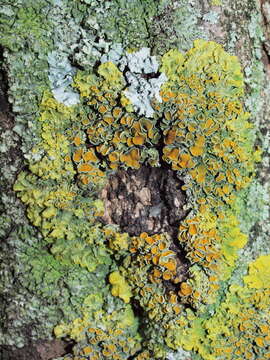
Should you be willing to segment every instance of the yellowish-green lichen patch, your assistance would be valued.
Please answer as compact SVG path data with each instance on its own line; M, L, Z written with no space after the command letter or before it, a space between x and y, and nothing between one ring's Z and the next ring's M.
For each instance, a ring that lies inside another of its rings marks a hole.
M116 296L122 299L125 303L129 303L132 296L132 293L130 287L123 276L122 277L118 270L114 272L112 272L109 276L109 281L112 286L111 292L113 296Z
M248 275L244 277L244 281L247 285L249 288L256 289L260 289L264 288L266 289L270 288L270 266L269 268L270 260L270 255L262 255L253 262L249 264L249 273Z
M197 39L193 48L183 54L176 50L171 50L162 57L160 68L166 78L157 97L148 95L153 113L143 115L126 91L130 78L120 70L121 66L108 60L100 64L94 72L78 71L73 86L80 92L81 103L71 107L60 104L46 92L40 107L41 140L33 149L36 159L29 166L30 173L21 172L14 187L27 207L28 217L51 245L50 250L56 259L67 266L77 265L107 280L107 285L102 293L90 292L81 307L81 316L68 323L59 324L54 330L57 337L68 336L78 342L74 350L74 357L124 359L137 353L137 359L150 358L165 358L169 349L192 351L204 359L231 359L250 358L250 352L262 357L268 350L268 338L252 324L239 330L243 314L247 312L248 322L254 317L266 332L266 313L269 306L267 281L262 276L268 256L262 257L250 264L249 273L244 279L246 286L232 285L227 292L227 284L235 268L239 251L247 242L247 237L239 228L237 195L250 183L259 152L253 150L254 132L242 105L243 77L237 57L227 54L219 44ZM99 221L105 209L98 197L110 174L120 168L138 169L143 165L164 167L165 161L185 183L184 187L192 210L186 219L179 221L178 239L174 239L167 233L151 235L144 233L134 237L119 232L117 227L102 225ZM138 322L130 304L137 306L144 315L145 339L138 335ZM218 325L223 317L227 319L218 332ZM261 289L258 295L253 289ZM160 337L155 333L158 326ZM243 336L249 340L242 343ZM181 260L180 252L186 258Z

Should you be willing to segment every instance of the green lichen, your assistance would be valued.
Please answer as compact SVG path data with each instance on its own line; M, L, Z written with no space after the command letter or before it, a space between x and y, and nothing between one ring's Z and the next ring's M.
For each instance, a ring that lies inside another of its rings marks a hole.
M182 345L186 350L196 350L201 355L203 359L215 359L220 356L223 359L240 359L244 358L251 359L259 359L268 358L269 354L269 320L267 316L268 300L268 285L252 286L260 289L260 291L249 290L247 286L241 286L235 283L231 285L225 297L220 303L214 314L207 317L196 317L191 313L188 320L182 318L184 329L184 336L175 337L175 341ZM258 259L255 263L259 266L263 259ZM249 282L250 278L247 276L245 282ZM250 266L253 270L255 264ZM201 341L202 337L206 340ZM189 341L192 336L192 342Z
M112 272L109 276L109 281L112 286L112 288L111 292L113 296L116 296L122 299L125 303L129 303L132 296L132 294L130 288L128 284L118 271L114 271L116 272Z
M33 175L21 173L14 188L28 208L27 212L30 220L41 229L43 235L51 245L51 251L55 259L67 267L77 264L91 272L109 274L110 292L126 310L130 309L128 304L134 298L145 312L144 333L144 342L136 345L135 349L147 349L149 353L142 351L140 357L164 358L169 350L181 347L188 351L195 350L203 359L211 359L219 353L218 345L213 343L210 351L207 334L211 312L220 311L226 285L235 267L239 249L245 246L248 237L240 231L238 218L237 193L248 184L258 155L253 149L254 134L239 99L243 94L243 79L237 58L229 55L216 43L197 40L193 48L184 55L173 49L163 56L161 69L167 78L161 89L161 103L151 98L151 104L156 113L151 120L139 115L135 109L127 108L120 100L125 94L125 79L118 66L111 62L105 62L99 66L96 73L79 72L74 81L74 87L80 91L83 102L70 108L59 104L46 92L41 105L41 140L31 151L42 156L29 167ZM178 263L176 253L170 249L170 236L163 234L150 237L145 233L132 238L109 227L103 227L96 223L95 217L102 213L103 207L96 195L110 173L119 167L138 168L147 161L153 166L166 160L183 179L194 211L180 225L179 239L191 263L189 279L178 278L176 270ZM82 311L82 316L71 323L61 324L54 329L57 336L69 336L78 342L73 355L97 356L99 350L105 357L112 352L115 359L127 356L128 347L123 345L122 350L103 342L96 347L95 337L86 336L92 317L97 309L89 307ZM155 159L156 163L146 159L161 139L163 143L163 157ZM178 290L168 293L162 285L165 280ZM85 304L90 304L88 299L99 299L99 292L88 294ZM91 190L92 195L87 200L82 197L83 188ZM157 323L163 337L157 339L154 335ZM77 173L79 182L73 182ZM82 341L87 344L85 348L80 345ZM194 310L188 310L190 304Z
M249 264L249 273L248 275L244 277L244 281L248 286L250 288L260 289L263 288L269 288L270 286L270 277L269 266L268 266L270 258L270 255L261 255L260 257L256 259L257 260Z
M222 5L222 0L212 0L211 4L214 6L218 6Z
M8 334L2 335L3 343L22 346L25 341L21 332L26 323L33 327L31 338L49 337L54 327L54 336L76 340L73 352L64 359L126 359L131 356L137 359L178 359L189 356L193 359L261 359L269 357L269 297L268 280L261 276L269 257L267 247L254 250L248 257L250 265L236 263L246 255L247 234L262 217L251 213L263 211L263 218L267 218L265 187L254 182L254 164L261 152L253 147L255 135L242 104L244 92L244 80L238 59L224 51L217 43L201 40L192 41L203 36L197 24L202 15L191 2L182 1L174 6L168 1L62 1L60 7L49 1L29 2L26 8L20 0L1 9L6 62L10 75L10 96L16 116L15 131L22 136L22 148L27 160L26 167L18 176L14 189L26 208L26 214L33 227L26 225L16 229L3 246L3 254L14 250L17 261L12 267L21 280L12 291L11 260L5 257L2 266L4 299L12 298L11 304L5 304L6 313L17 315L4 321ZM183 181L191 211L188 217L179 223L179 241L189 265L189 275L181 276L178 272L182 264L168 234L130 236L120 232L118 226L105 226L98 222L104 211L99 195L109 176L119 168L137 169L143 166L163 166L165 161ZM60 103L53 97L55 79L61 73L47 61L52 50L67 66L62 77L75 75L75 66L81 67L73 79L73 94L81 99L71 107ZM256 43L247 82L254 87L252 97L257 99L261 89L262 70L257 84L253 81L260 56ZM252 39L262 38L255 10L249 29ZM6 215L2 220L1 229L6 235L12 224ZM7 140L9 133L2 133L5 145L0 147L2 153L14 145ZM144 75L152 72L158 76L160 71L167 76L158 82ZM14 208L14 199L2 195L2 203ZM118 48L122 49L119 55L104 60L108 52ZM253 195L259 189L262 195L250 208ZM17 167L5 176L6 181L14 178ZM16 217L25 224L27 220L15 210ZM141 62L132 65L127 54ZM147 102L147 111L140 113L143 101ZM249 98L245 101L250 110L254 104ZM255 260L257 251L264 251L264 255ZM136 50L146 46L151 47L154 58L147 49ZM159 69L146 71L155 67L159 59ZM31 74L25 73L25 67L31 68ZM11 25L15 15L15 31Z
M30 226L22 225L16 231L9 235L9 239L1 247L1 287L2 309L3 313L1 317L1 344L23 347L28 336L35 340L42 338L52 338L52 328L61 321L71 321L80 315L81 305L91 289L103 288L102 279L82 268L77 265L70 264L66 265L58 261L46 249L47 244Z

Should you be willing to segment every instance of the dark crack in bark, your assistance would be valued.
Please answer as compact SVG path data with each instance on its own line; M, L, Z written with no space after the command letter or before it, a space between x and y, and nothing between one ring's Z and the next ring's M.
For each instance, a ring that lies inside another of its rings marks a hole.
M180 221L187 215L187 210L185 210L186 196L184 192L181 188L183 184L176 176L172 170L162 168L154 168L143 166L138 170L120 170L110 177L107 186L101 191L101 198L104 202L105 206L105 212L101 220L104 224L118 224L122 232L127 232L130 236L135 236L145 232L151 235L157 233L166 232L173 236L175 235L175 229L177 229Z

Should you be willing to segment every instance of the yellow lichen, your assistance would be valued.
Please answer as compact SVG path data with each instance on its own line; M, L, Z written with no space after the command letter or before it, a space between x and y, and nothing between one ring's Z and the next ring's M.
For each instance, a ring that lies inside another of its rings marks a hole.
M164 358L168 349L164 345L164 340L169 348L193 351L204 359L237 359L262 358L269 344L269 289L270 277L268 269L269 255L263 255L250 264L248 276L244 277L245 287L233 283L227 292L228 282L237 262L238 252L247 243L247 236L240 230L235 198L239 191L249 184L258 152L253 154L251 126L248 121L249 114L244 111L240 98L243 94L243 77L238 59L230 55L217 43L196 39L193 48L184 54L172 49L163 56L160 71L165 73L167 78L160 91L161 102L152 99L151 105L155 111L152 119L138 115L125 95L126 84L123 74L113 62L101 63L94 75L78 71L73 85L80 91L82 103L78 108L60 105L46 92L41 105L41 140L33 149L33 158L41 158L29 166L32 175L22 173L14 187L27 207L27 214L32 223L40 228L44 236L52 242L51 251L58 260L82 266L92 273L100 265L115 270L108 277L111 294L107 291L107 302L122 309L104 314L102 297L92 293L86 298L82 307L82 315L68 324L60 324L55 329L55 336L68 336L77 341L86 341L90 344L74 350L79 358L90 355L92 360L102 356L120 359L134 355L140 348L138 334L133 340L122 334L137 326L129 301L134 296L145 313L149 327L154 323L158 324L160 343L148 341L149 349L136 358ZM187 191L187 197L192 209L186 219L179 221L179 250L168 234L130 236L117 232L113 227L96 225L94 220L104 212L103 204L94 198L88 203L86 193L98 194L108 175L120 167L138 169L144 164L160 166L165 160L185 183L182 188ZM188 263L183 265L179 253L182 248ZM85 189L84 196L79 196L81 187ZM43 180L52 182L45 188ZM189 271L181 271L189 265Z
M260 289L263 288L270 288L270 255L262 255L259 257L253 262L249 264L249 271L248 275L244 277L244 281L248 286L250 288Z
M111 292L113 296L116 296L121 298L125 303L129 303L130 299L132 296L131 288L130 287L123 276L122 277L118 270L109 275L109 281L112 286Z

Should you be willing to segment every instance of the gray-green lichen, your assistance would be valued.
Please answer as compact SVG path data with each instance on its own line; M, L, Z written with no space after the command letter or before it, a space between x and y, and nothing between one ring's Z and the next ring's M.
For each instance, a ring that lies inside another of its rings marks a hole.
M15 117L15 127L2 131L0 144L2 185L10 190L1 194L0 208L1 212L0 233L6 239L1 246L1 257L0 274L2 286L0 291L3 301L1 343L11 345L24 346L27 336L33 339L52 337L52 327L60 323L77 322L94 302L90 295L96 294L96 317L90 319L96 328L101 327L108 340L109 329L122 320L123 313L130 321L129 335L137 339L133 349L139 349L145 338L146 344L158 353L164 346L163 337L166 332L142 316L143 334L138 334L138 322L130 308L111 295L106 276L118 268L117 261L106 248L103 235L98 228L89 241L86 234L88 227L81 221L78 207L76 222L71 224L69 230L76 237L67 243L66 238L58 239L52 244L43 228L43 235L27 222L22 205L10 189L23 165L21 155L17 155L12 163L3 158L19 146L28 165L28 161L39 162L45 155L45 151L31 152L34 146L41 143L40 105L44 92L51 90L56 100L68 106L78 105L78 116L87 116L79 101L79 96L71 86L76 70L94 72L99 64L111 61L124 71L128 86L126 90L127 96L140 113L150 117L154 114L149 100L159 96L159 90L165 79L162 75L152 79L144 79L141 75L157 73L157 59L172 47L184 51L192 47L193 40L198 38L213 39L213 29L221 30L217 36L222 37L220 22L227 37L223 42L231 53L237 53L242 61L248 93L245 103L256 126L265 126L265 94L269 99L270 90L266 88L264 71L261 59L261 43L264 39L257 1L223 1L222 6L212 8L212 3L199 1L137 0L131 1L65 0L33 1L15 0L12 4L2 6L0 10L1 25L0 30L4 36L0 43L4 49L4 65L9 78L9 98ZM246 262L253 260L260 254L269 253L270 226L269 221L269 187L259 179L255 179L249 188L242 192L237 204L242 230L250 233L250 246L240 253L240 263L233 276L240 284L242 275L247 273ZM181 350L168 352L167 359L200 359L199 355ZM28 182L29 189L38 183L37 190L43 191L55 187L55 182L50 179L42 183L37 173L33 183ZM266 134L259 139L264 153L264 170L269 164L269 129ZM59 217L66 224L71 218L68 212L62 211ZM86 345L78 339L78 344L74 349L75 353L81 353ZM39 218L43 203L31 218ZM82 199L86 194L77 187ZM82 304L89 295L90 303ZM107 314L102 320L101 312ZM223 17L229 16L230 22ZM248 13L242 14L244 8Z
M150 103L153 99L161 102L161 98L159 94L161 87L166 80L165 73L157 74L159 65L155 56L150 56L150 49L144 47L138 51L133 53L124 52L120 44L117 44L108 51L108 54L104 54L101 58L101 62L104 63L110 61L119 66L119 70L125 70L125 78L127 85L125 91L125 95L130 101L133 107L138 111L139 115L144 115L147 117L153 117L154 111ZM148 79L145 77L151 73L152 78Z
M77 104L79 101L79 95L73 91L71 85L73 81L73 77L75 73L75 69L71 66L68 60L67 55L62 55L54 51L48 54L49 72L48 76L50 81L52 93L57 101L66 105L69 106Z
M98 290L101 294L106 285L101 270L98 276L91 273L77 265L65 265L55 259L53 255L49 254L46 248L46 244L40 235L28 226L24 225L19 227L16 232L11 233L6 241L1 246L1 268L0 275L2 307L1 322L1 345L14 345L22 348L29 339L35 340L44 338L48 339L52 337L52 328L61 321L72 321L79 316L81 305L86 297L92 292Z
M249 231L250 241L250 246L243 251L243 260L249 258L254 258L260 253L265 253L269 251L270 214L269 197L269 180L266 174L269 172L269 127L268 123L269 115L269 109L270 93L269 80L267 77L267 67L265 67L263 60L263 47L262 45L265 40L263 21L259 2L255 0L249 1L235 1L225 0L222 5L223 13L222 17L224 22L225 11L230 20L225 28L227 37L226 44L229 51L237 53L241 60L245 76L245 80L247 91L247 95L244 100L246 107L251 114L258 145L262 151L262 162L258 169L257 175L252 184L238 201L242 201L242 228Z

